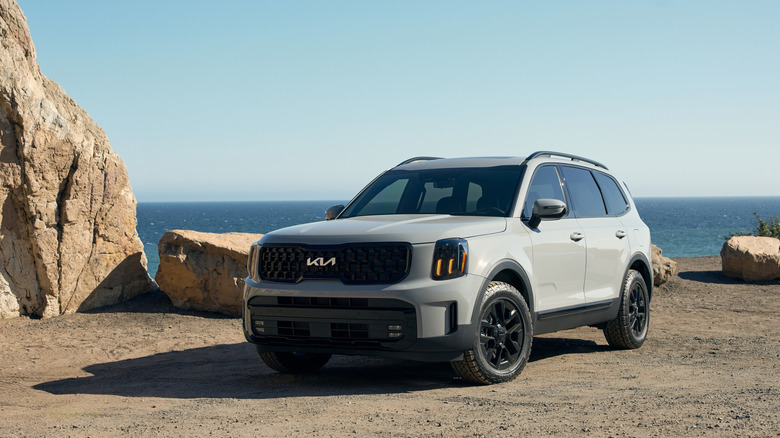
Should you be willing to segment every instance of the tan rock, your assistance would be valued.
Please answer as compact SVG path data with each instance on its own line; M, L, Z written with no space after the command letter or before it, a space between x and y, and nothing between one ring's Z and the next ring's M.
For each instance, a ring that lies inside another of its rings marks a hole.
M175 307L222 313L240 317L247 267L248 254L251 244L261 238L263 234L233 233L218 234L184 230L175 230L164 233L158 245L160 263L155 279L161 290L167 294Z
M14 0L0 0L0 318L24 315L53 316L115 303L152 289L153 284L147 272L143 247L136 233L135 202L124 164L117 154L111 150L105 133L59 86L41 73L25 17Z
M653 284L656 286L661 285L669 281L677 272L677 262L667 257L662 256L662 250L655 245L651 245L653 273Z
M770 237L744 236L735 236L727 240L724 244L721 251L722 265L722 271L725 276L742 279L748 281L766 281L780 278L780 240Z

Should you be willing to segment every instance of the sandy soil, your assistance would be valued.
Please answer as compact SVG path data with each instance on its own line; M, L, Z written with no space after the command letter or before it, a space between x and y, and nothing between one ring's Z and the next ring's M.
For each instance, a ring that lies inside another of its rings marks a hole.
M780 282L750 284L721 277L718 257L680 259L681 275L657 290L652 305L650 338L639 351L611 351L599 330L584 328L536 337L530 362L521 376L513 382L491 386L468 386L456 378L448 365L336 356L318 375L300 376L279 375L266 367L243 339L238 319L174 310L165 296L154 294L93 313L69 315L49 320L14 319L0 322L0 436L244 436L363 436L368 434L392 436L480 436L533 434L617 436L733 435L780 437Z

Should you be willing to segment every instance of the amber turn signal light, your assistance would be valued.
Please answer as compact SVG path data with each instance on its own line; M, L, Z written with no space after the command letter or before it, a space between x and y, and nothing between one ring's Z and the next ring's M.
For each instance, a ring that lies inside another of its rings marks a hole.
M432 270L432 278L435 280L444 280L461 277L467 273L467 263L468 245L465 239L456 238L440 240L435 243Z

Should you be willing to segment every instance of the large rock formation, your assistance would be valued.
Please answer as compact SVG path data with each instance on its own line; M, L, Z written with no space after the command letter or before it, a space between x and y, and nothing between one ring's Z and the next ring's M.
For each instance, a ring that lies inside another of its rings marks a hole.
M181 308L222 313L240 317L244 284L247 273L247 260L251 244L261 238L263 234L233 233L218 234L184 230L174 230L165 233L159 242L158 246L160 263L155 279L161 290L169 296L174 306Z
M124 163L111 149L104 131L54 82L41 73L24 15L15 0L0 0L0 317L5 318L25 314L45 317L97 307L129 298L152 288L141 243L136 233L135 199L130 187Z
M662 256L662 250L655 245L651 245L653 276L653 284L656 286L661 285L669 281L677 272L677 262L667 257Z
M770 237L744 236L736 236L730 238L723 246L721 251L722 263L722 271L725 276L738 278L748 281L766 281L780 278L780 240Z

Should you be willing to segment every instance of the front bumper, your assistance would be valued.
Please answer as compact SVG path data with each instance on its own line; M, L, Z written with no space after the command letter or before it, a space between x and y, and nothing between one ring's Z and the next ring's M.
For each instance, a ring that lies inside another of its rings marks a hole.
M346 285L334 280L309 280L296 284L269 283L247 279L244 293L243 326L246 339L256 345L258 351L286 351L362 355L380 355L426 361L446 361L458 359L474 342L477 330L472 324L472 313L476 298L483 285L484 278L472 274L456 279L436 282L428 278L408 279L393 285Z

